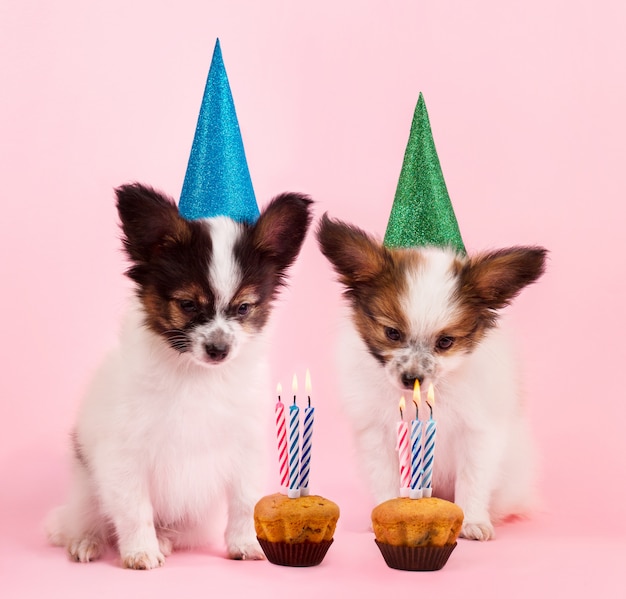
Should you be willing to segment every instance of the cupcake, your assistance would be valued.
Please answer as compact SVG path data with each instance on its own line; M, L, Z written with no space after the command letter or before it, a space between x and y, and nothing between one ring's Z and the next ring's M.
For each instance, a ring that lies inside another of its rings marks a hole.
M372 511L372 522L377 544L388 566L394 569L428 571L439 570L445 565L450 555L456 546L456 540L460 532L464 516L460 507L453 503L437 498L432 497L423 499L395 498L380 504Z
M316 495L306 496L292 499L283 494L274 494L263 497L256 505L254 511L255 530L260 544L268 560L274 564L288 566L315 566L321 562L333 541L333 536L339 515L339 508L334 502Z

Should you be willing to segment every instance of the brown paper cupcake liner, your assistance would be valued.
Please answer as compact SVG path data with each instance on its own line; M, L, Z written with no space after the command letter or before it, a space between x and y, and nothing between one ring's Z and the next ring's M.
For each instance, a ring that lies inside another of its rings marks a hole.
M455 547L458 543L437 547L428 546L423 547L393 546L376 540L375 541L383 556L388 567L401 570L420 571L434 571L443 568Z
M268 560L272 563L277 565L299 567L306 567L320 565L334 539L315 543L308 541L300 543L272 542L257 538Z

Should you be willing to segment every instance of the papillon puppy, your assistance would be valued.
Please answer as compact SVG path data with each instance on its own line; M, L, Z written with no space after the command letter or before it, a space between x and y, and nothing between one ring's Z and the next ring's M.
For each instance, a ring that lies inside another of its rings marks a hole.
M68 503L52 512L47 523L49 539L55 544L65 546L71 558L84 563L98 558L109 539L116 543L124 568L149 569L160 566L173 548L201 544L220 499L225 499L228 510L225 538L228 555L234 559L262 559L253 524L253 509L264 488L262 457L265 446L263 427L264 394L267 389L268 343L266 329L273 302L285 280L287 270L298 255L311 220L310 201L306 196L289 192L272 199L253 226L222 217L189 221L181 217L173 200L148 187L132 183L116 190L124 247L131 264L126 274L135 283L135 294L121 332L119 348L103 363L81 406L73 435L73 479Z
M338 361L343 390L342 402L354 428L358 451L376 503L398 496L400 484L396 440L400 396L407 395L410 404L416 380L423 388L432 382L435 392L434 416L438 423L434 462L433 495L457 502L465 513L462 536L483 541L494 536L493 523L513 515L526 514L533 504L533 452L526 418L522 408L513 354L503 328L499 325L498 311L510 303L523 287L536 281L544 271L546 250L539 247L514 247L468 257L443 248L389 249L362 230L323 215L317 233L320 248L337 272L348 306ZM422 419L428 416L428 407L422 403Z

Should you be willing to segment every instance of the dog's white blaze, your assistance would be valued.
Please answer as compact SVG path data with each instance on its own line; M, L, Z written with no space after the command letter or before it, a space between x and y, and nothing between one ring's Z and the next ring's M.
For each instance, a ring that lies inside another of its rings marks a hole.
M407 271L407 293L400 298L402 309L409 320L411 336L423 337L438 333L449 323L456 309L454 298L457 282L452 270L455 255L452 251L435 248L421 249L422 258L416 268Z
M212 288L216 295L216 308L218 312L226 308L232 299L241 280L241 270L235 259L233 252L234 245L241 235L241 225L226 217L216 217L208 220L212 241L212 256L209 268L209 279Z

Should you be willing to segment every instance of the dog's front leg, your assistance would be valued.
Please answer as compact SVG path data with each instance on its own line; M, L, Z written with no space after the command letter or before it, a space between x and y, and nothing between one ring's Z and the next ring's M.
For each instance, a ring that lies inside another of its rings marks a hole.
M230 484L228 490L228 518L225 533L225 540L229 559L264 559L264 554L256 538L253 513L255 504L261 497L261 486L255 479L260 477L250 474L250 478L241 476L234 479Z
M502 452L501 439L492 432L488 434L476 431L470 434L458 456L455 489L455 502L464 510L464 519L461 536L469 539L482 540L488 540L494 537L495 533L489 512L489 505L499 464L499 457Z
M150 499L146 483L139 474L125 472L123 485L118 480L114 483L106 486L101 495L104 510L112 522L115 530L119 550L123 567L132 569L143 570L155 568L164 564L165 558L160 549L155 529L153 509Z

